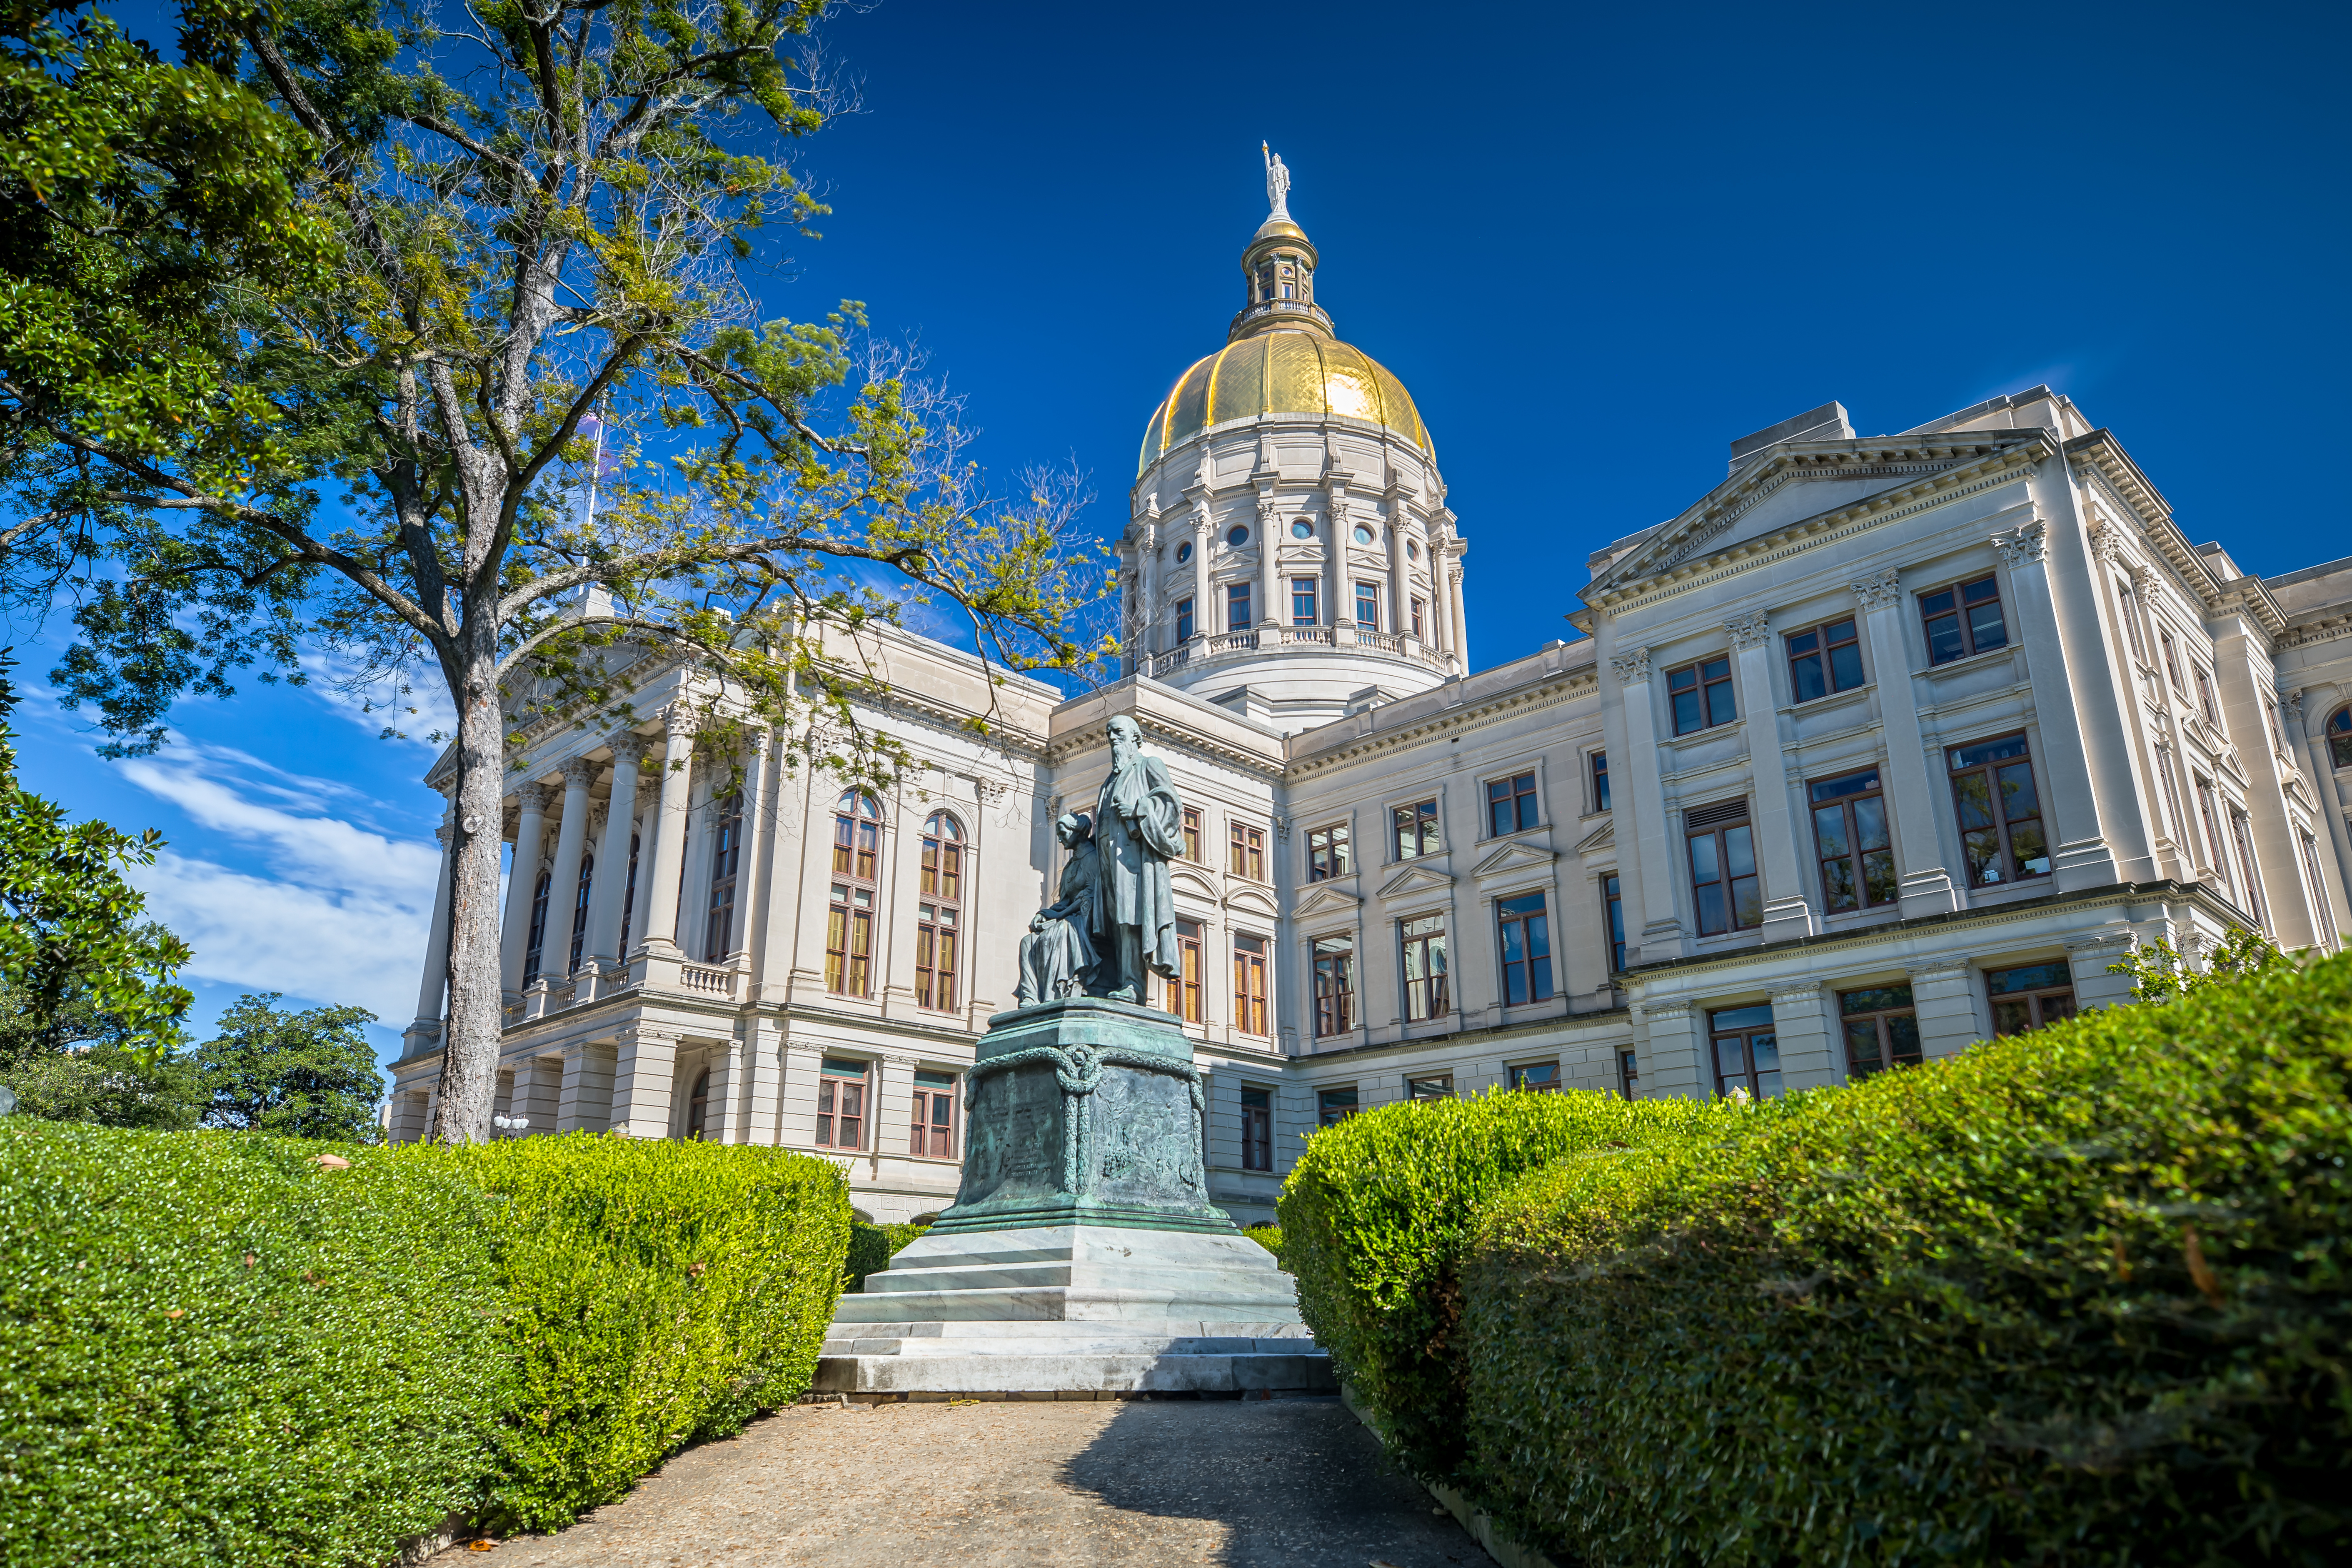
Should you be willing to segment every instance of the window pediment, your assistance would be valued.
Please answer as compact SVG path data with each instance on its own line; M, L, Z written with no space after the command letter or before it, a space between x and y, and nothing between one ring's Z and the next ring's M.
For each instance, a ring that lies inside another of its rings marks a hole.
M1451 886L1453 879L1451 876L1424 863L1415 862L1408 864L1378 889L1380 897L1387 900L1423 891L1441 889Z
M1550 848L1521 839L1512 839L1505 842L1474 867L1473 875L1482 879L1500 874L1545 866L1556 859L1558 854Z
M1316 886L1314 890L1299 899L1293 910L1294 919L1302 920L1356 910L1362 901L1358 896L1328 883Z

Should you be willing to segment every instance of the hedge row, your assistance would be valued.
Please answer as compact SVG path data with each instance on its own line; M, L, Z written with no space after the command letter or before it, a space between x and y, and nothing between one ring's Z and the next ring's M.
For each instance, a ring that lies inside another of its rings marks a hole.
M7 1119L0 1125L0 1559L11 1564L341 1564L386 1562L402 1537L436 1531L454 1513L499 1528L551 1528L614 1496L682 1443L723 1433L804 1390L838 1285L849 1220L845 1190L830 1163L767 1151L580 1137L520 1141L475 1149L335 1150L349 1168L320 1167L318 1143L223 1133L149 1133Z
M866 1275L886 1269L894 1255L929 1229L929 1225L905 1224L874 1224L853 1219L845 1260L846 1289L860 1291Z

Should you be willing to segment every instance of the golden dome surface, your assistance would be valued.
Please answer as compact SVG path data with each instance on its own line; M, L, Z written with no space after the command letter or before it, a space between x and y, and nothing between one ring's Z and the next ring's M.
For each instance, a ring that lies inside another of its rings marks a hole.
M1414 443L1433 458L1433 448L1410 395L1392 374L1357 348L1316 331L1277 328L1239 340L1189 367L1152 415L1140 449L1138 476L1168 450L1207 426L1272 413L1338 416L1383 426Z

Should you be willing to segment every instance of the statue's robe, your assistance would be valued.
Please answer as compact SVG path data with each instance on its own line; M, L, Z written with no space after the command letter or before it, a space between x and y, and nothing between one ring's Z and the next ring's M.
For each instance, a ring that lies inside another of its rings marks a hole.
M1097 901L1097 952L1116 969L1120 927L1137 927L1144 963L1150 970L1168 978L1180 974L1180 961L1169 862L1183 855L1180 802L1161 760L1145 755L1112 772L1100 787L1093 833L1100 856ZM1131 983L1140 988L1144 976L1118 975L1108 988Z
M1097 927L1098 849L1089 837L1076 843L1060 878L1057 903L1039 912L1045 917L1042 931L1024 934L1019 946L1020 976L1015 1001L1024 1005L1059 998L1061 983L1069 982L1076 992L1083 994L1098 959L1088 934Z

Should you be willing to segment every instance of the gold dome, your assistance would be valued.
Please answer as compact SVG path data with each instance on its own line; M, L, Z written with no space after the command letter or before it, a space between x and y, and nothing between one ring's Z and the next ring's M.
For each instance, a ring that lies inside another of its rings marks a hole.
M1433 458L1433 447L1409 394L1391 372L1354 347L1316 331L1279 328L1240 339L1189 367L1150 417L1139 456L1138 476L1168 450L1205 427L1274 412L1336 416L1382 425L1414 443Z

